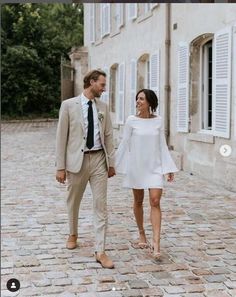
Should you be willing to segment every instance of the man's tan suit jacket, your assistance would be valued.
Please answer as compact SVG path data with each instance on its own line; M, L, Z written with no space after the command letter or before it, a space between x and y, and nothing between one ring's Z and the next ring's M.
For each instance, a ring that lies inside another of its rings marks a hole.
M80 96L68 99L62 102L59 115L59 120L57 129L56 144L56 166L58 171L64 169L73 173L78 173L81 168L84 156L84 152L86 144L86 138L87 136L85 130L81 100ZM103 102L96 98L94 99L98 114L98 118L101 141L106 157L107 168L114 167L114 159L113 130L109 111L107 105Z

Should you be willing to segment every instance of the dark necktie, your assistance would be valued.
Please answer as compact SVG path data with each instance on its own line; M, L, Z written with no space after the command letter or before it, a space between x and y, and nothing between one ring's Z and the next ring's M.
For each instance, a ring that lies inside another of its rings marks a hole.
M89 107L88 110L88 127L87 140L86 144L89 149L91 149L94 145L94 128L93 113L92 102L90 99L88 102Z

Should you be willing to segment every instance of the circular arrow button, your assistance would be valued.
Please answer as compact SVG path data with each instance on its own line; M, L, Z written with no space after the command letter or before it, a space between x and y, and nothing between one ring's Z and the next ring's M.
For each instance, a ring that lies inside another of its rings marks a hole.
M227 157L231 155L232 151L232 150L231 146L224 144L226 145L221 145L220 149L220 153L223 157Z

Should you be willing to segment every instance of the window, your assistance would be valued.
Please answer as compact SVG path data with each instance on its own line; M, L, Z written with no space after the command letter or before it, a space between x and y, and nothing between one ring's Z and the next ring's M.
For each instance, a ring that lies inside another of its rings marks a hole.
M149 12L150 11L152 7L150 6L153 4L149 3L145 3L144 6L144 12L145 14Z
M202 96L201 100L202 106L202 113L201 120L202 118L201 128L205 130L212 130L212 40L210 40L202 46Z
M159 109L161 105L160 96L160 53L158 50L157 52L151 55L150 57L149 72L149 81L150 89L151 89L156 93L158 100L158 107L157 111L158 115L160 113L160 109Z
M118 95L117 82L118 84L118 64L115 64L111 66L110 71L110 102L109 104L111 113L112 112L116 112L116 99Z
M127 4L128 6L128 18L129 20L133 20L137 18L137 3L129 3Z
M96 3L97 4L93 3L95 4L89 4L94 6L94 34L95 40L93 41L97 41L101 39L101 5Z
M125 112L125 104L124 100L125 86L125 65L124 63L120 63L118 69L118 85L117 83L118 89L118 100L115 102L117 103L116 110L116 120L118 124L124 124Z
M113 34L116 34L120 32L120 28L124 25L124 4L122 3L114 3L110 5L111 21L111 30L110 30L113 37Z
M101 29L102 27L101 37L103 37L110 33L110 3L104 3L99 5L101 5Z
M149 56L148 54L144 54L138 59L137 64L138 82L137 89L150 88L150 67Z
M95 5L96 4L92 3L90 4L89 5L89 19L90 37L90 41L91 43L95 42Z
M130 92L130 113L131 115L135 115L136 113L136 102L137 84L137 63L136 59L132 59L130 64L131 68L131 75Z
M231 72L232 64L232 26L228 26L215 33L204 33L193 40L190 45L186 42L179 42L177 61L178 61L177 98L177 128L178 132L188 132L195 133L204 132L216 136L224 138L230 138L231 94L232 89L231 84L232 76Z
M109 71L107 67L104 67L103 70L106 74L106 91L102 93L102 95L100 99L106 103L109 104L109 81L110 83L109 75Z
M116 3L115 6L115 18L116 28L115 28L116 30L120 29L120 28L124 23L123 8L123 3Z
M158 98L159 105L158 106L157 113L159 114L160 111L159 108L161 104L160 99L160 90L159 92L160 85L159 87L160 81L160 54L158 50L157 52L151 55L147 54L144 54L138 59L137 64L137 90L143 89L144 88L148 88L153 90L156 94Z

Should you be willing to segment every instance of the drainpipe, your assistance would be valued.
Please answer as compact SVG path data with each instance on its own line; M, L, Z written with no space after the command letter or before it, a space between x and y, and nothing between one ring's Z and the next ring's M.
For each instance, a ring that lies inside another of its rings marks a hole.
M166 29L165 36L165 89L164 101L165 107L165 118L164 116L165 122L165 131L167 143L167 145L169 141L170 129L170 96L171 92L170 83L170 48L171 44L170 35L170 31L171 23L170 25L171 19L171 3L166 3L166 11L165 22L166 20L165 29Z

